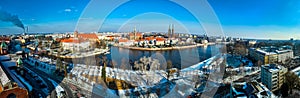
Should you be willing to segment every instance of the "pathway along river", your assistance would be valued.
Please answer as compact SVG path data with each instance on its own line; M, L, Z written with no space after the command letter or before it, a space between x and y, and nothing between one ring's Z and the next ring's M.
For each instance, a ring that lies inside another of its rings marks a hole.
M185 49L175 50L151 51L139 50L134 50L123 48L112 46L110 48L110 54L106 55L108 59L108 60L112 60L118 64L114 67L117 67L122 68L122 66L127 65L133 65L133 62L138 60L143 56L155 58L159 60L161 66L165 66L159 68L166 68L167 61L170 60L175 68L185 68L192 65L196 64L209 58L219 53L220 53L220 48L225 45L217 44L215 45L199 46L197 47ZM129 67L125 68L126 69Z

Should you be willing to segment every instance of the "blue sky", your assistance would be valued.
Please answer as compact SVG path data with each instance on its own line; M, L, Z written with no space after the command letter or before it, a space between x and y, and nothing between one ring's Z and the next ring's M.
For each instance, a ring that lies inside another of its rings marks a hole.
M175 3L164 0L135 0L128 2L116 7L105 19L96 16L104 13L105 9L89 9L88 11L84 10L87 6L105 6L109 7L109 5L104 5L104 0L97 4L89 4L90 0L0 0L0 10L5 11L18 16L24 24L25 26L29 26L29 32L70 32L75 30L78 22L78 20L86 20L80 24L84 25L78 30L82 32L103 31L111 31L130 32L135 27L137 27L139 31L148 32L154 31L159 32L167 32L169 24L175 24L175 31L180 32L185 32L202 34L205 30L202 25L203 23L195 18L191 12L184 7ZM226 36L250 38L257 38L288 39L292 37L300 40L300 32L299 28L300 18L300 0L207 0L213 10L215 15L218 17L218 23L207 23L213 28L215 24L221 24L221 25ZM19 33L23 32L21 28L16 27L12 23L0 21L0 33ZM204 4L198 4L190 6L201 6ZM206 21L210 21L210 17L206 18ZM90 15L85 15L86 12L90 12ZM99 24L99 21L103 21L103 24ZM208 16L204 14L202 17Z

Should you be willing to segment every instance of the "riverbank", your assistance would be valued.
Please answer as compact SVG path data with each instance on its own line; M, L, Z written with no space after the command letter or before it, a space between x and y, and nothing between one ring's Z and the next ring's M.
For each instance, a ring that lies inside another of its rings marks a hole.
M69 59L78 58L82 58L87 57L94 56L107 53L107 51L108 53L110 49L98 49L100 50L96 50L87 52L83 52L72 54L63 55L53 54L49 53L48 55L49 55L61 58Z
M117 44L113 45L116 47L129 49L134 50L138 50L153 51L157 51L172 50L178 50L183 49L194 48L200 46L214 45L216 43L209 43L207 44L199 44L184 46L176 46L172 47L158 48L149 48L135 47L125 46L115 45Z

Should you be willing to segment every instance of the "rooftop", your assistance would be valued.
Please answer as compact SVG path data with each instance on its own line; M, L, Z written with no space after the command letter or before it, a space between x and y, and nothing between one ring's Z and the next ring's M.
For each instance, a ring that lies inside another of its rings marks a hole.
M263 96L273 97L271 98L275 97L273 93L261 84L255 81L251 82L236 82L231 84L231 88L236 95L236 97L241 96L247 97L252 96L259 97L259 98Z
M261 54L266 55L275 55L277 53L273 52L268 52L264 50L258 49L256 51Z
M138 32L137 31L136 36L142 36L142 33ZM129 36L134 36L134 33L129 33Z
M68 43L82 43L87 41L81 38L67 38L69 39L65 39L61 40L61 42Z
M98 36L94 33L81 33L83 34L78 34L78 38L91 39L98 39Z
M8 55L4 55L0 56L0 61L7 61L11 59Z
M270 71L271 72L276 71L280 71L278 70L284 69L284 67L280 65L276 64L265 64L267 65L263 65L262 67Z

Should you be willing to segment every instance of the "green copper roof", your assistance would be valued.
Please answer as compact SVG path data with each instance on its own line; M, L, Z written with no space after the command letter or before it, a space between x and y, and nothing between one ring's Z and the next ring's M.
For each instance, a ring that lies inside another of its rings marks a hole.
M7 47L7 46L3 40L0 46L1 48L6 47Z
M17 61L17 63L18 65L23 64L22 60L19 58Z

